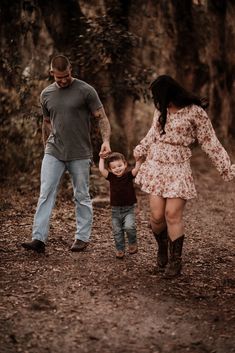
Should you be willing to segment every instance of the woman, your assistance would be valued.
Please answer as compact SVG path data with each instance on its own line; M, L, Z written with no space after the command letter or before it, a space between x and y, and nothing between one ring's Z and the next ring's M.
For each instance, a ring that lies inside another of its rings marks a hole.
M165 273L165 277L170 278L181 274L182 263L181 259L184 237L183 213L186 201L196 197L196 192L190 165L191 150L189 146L197 140L203 149L210 158L224 180L229 181L235 177L235 164L231 165L229 156L218 140L211 123L204 109L207 105L200 98L187 91L172 78L166 75L160 75L151 85L154 104L156 108L151 128L145 137L134 150L134 156L136 160L145 157L145 161L142 165L136 178L136 183L140 185L142 190L150 194L151 227L158 246L157 264L160 269L167 267ZM169 259L168 256L168 246L169 248Z

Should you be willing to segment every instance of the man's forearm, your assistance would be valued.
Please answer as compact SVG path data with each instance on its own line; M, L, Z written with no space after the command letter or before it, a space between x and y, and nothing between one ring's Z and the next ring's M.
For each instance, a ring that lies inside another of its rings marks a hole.
M103 142L106 141L110 141L110 137L111 131L109 122L107 117L105 118L101 118L99 121L99 127Z
M99 123L99 127L103 142L106 141L108 141L109 143L110 138L111 130L109 121L107 117L103 108L101 109L100 109L95 113L95 117L99 120L98 125Z

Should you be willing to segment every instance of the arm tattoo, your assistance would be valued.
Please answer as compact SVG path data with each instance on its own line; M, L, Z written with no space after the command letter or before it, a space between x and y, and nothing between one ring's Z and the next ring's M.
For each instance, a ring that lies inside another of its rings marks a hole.
M109 141L111 132L110 124L108 119L103 109L99 109L95 114L95 117L100 121L98 122L100 131L102 138L103 141Z

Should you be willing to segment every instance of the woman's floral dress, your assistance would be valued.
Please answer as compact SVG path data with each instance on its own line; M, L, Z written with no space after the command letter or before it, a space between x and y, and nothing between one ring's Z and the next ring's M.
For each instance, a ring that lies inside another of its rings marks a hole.
M235 164L231 165L230 159L227 153L217 138L214 130L206 112L200 107L196 105L193 105L182 108L175 113L168 112L165 130L166 134L160 136L160 124L158 121L160 113L158 110L155 111L152 125L148 133L134 150L135 157L146 157L146 161L142 164L136 178L135 182L140 185L142 190L148 193L161 196L165 198L174 198L191 199L196 197L196 191L191 170L190 163L191 152L190 145L197 140L203 150L210 158L224 180L229 181L235 177Z

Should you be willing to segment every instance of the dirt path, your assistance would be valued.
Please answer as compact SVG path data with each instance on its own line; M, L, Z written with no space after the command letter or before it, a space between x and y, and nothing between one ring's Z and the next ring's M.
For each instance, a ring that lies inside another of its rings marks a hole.
M38 188L23 187L23 180L22 187L2 188L1 217L0 269L1 273L0 302L0 353L7 353L95 353L230 353L235 352L234 330L235 326L234 273L235 195L234 182L225 184L201 153L197 150L193 161L198 199L188 203L185 214L186 230L187 237L184 252L184 267L182 276L174 280L164 280L155 269L155 259L156 247L147 225L149 211L147 197L140 192L138 198L137 220L139 239L139 253L131 256L127 255L123 261L116 260L114 255L110 221L110 212L107 202L104 185L97 187L101 193L94 201L94 223L92 243L84 253L72 253L68 250L73 240L75 222L73 204L61 191L53 217L46 254L32 254L21 249L20 243L30 238L31 225L38 194Z

